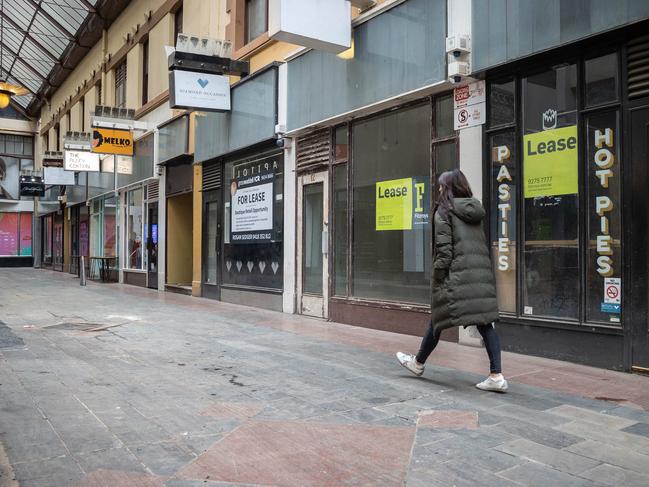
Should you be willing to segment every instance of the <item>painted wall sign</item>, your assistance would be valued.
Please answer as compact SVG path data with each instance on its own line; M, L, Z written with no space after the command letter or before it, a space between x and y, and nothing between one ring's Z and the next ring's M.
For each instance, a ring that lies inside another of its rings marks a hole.
M376 183L376 214L375 219L376 231L401 230L410 230L419 225L424 225L429 223L428 183L422 178L404 178L393 180L381 181Z
M174 70L169 73L170 81L170 108L192 108L207 111L229 111L231 108L230 84L228 76L209 74L188 71Z
M131 131L127 130L100 128L93 128L92 137L92 153L115 154L133 156L133 135Z
M508 146L503 145L492 148L492 161L500 165L496 177L498 185L498 207L497 220L498 224L497 267L498 271L508 271L511 269L510 246L510 227L509 220L511 215L512 203L511 185L513 180L507 164L511 156L511 152Z
M233 180L230 187L231 197L231 242L235 244L240 243L261 243L273 241L274 174L273 171L239 177Z
M100 164L99 155L91 152L75 151L66 150L64 157L64 169L68 171L98 172L100 168Z
M578 144L577 125L525 135L523 139L524 148L524 197L528 198L574 194L578 193Z

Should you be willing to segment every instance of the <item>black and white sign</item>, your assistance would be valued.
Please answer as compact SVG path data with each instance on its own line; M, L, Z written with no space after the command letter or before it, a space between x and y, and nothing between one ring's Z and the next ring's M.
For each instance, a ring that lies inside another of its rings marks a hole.
M232 244L243 243L263 243L273 241L273 216L274 194L274 172L267 172L248 176L233 180L231 186L231 240Z
M75 185L75 174L71 171L67 171L62 168L50 167L43 167L44 179L45 185Z
M100 169L100 165L99 154L88 152L66 150L64 158L64 169L68 171L75 171L98 172Z
M605 278L604 289L604 303L611 304L621 304L621 278Z
M21 176L19 186L20 184L20 196L29 197L44 197L45 193L45 185L41 177L37 177Z
M229 111L231 108L230 89L229 76L200 73L188 71L176 70L170 72L170 108L191 108L208 111Z

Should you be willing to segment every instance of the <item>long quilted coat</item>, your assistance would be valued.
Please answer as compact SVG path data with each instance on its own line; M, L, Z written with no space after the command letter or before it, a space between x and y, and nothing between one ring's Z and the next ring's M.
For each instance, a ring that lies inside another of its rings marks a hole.
M433 266L434 276L432 311L432 325L435 331L440 331L451 327L489 324L495 321L498 316L495 282L492 265L482 226L485 212L480 202L473 198L457 198L453 200L454 209L443 216L437 210L434 216L434 228L435 240Z

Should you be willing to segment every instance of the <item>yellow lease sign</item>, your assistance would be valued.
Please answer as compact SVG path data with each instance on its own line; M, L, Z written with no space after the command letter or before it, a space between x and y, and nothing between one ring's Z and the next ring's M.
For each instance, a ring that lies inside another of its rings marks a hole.
M100 128L93 128L92 152L98 153L124 155L133 156L133 135L131 131L127 130Z
M524 194L525 198L574 194L578 193L578 138L577 125L530 134L523 137L524 163Z
M411 230L413 218L413 182L412 178L400 179L376 182L376 231L395 230Z

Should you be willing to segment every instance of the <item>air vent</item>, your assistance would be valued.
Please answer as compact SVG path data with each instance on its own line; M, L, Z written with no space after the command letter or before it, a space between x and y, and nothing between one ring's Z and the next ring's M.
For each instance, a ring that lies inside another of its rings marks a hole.
M159 198L159 183L157 180L149 183L147 189L147 199L150 200L154 200Z
M220 163L207 165L203 167L203 186L202 190L207 191L214 190L220 188L222 184L222 165Z
M331 147L330 142L331 137L329 129L324 129L307 135L298 139L297 144L296 166L298 171L304 171L322 167L326 167L329 163Z
M627 66L628 98L631 99L649 96L649 36L643 36L630 41L627 46Z

